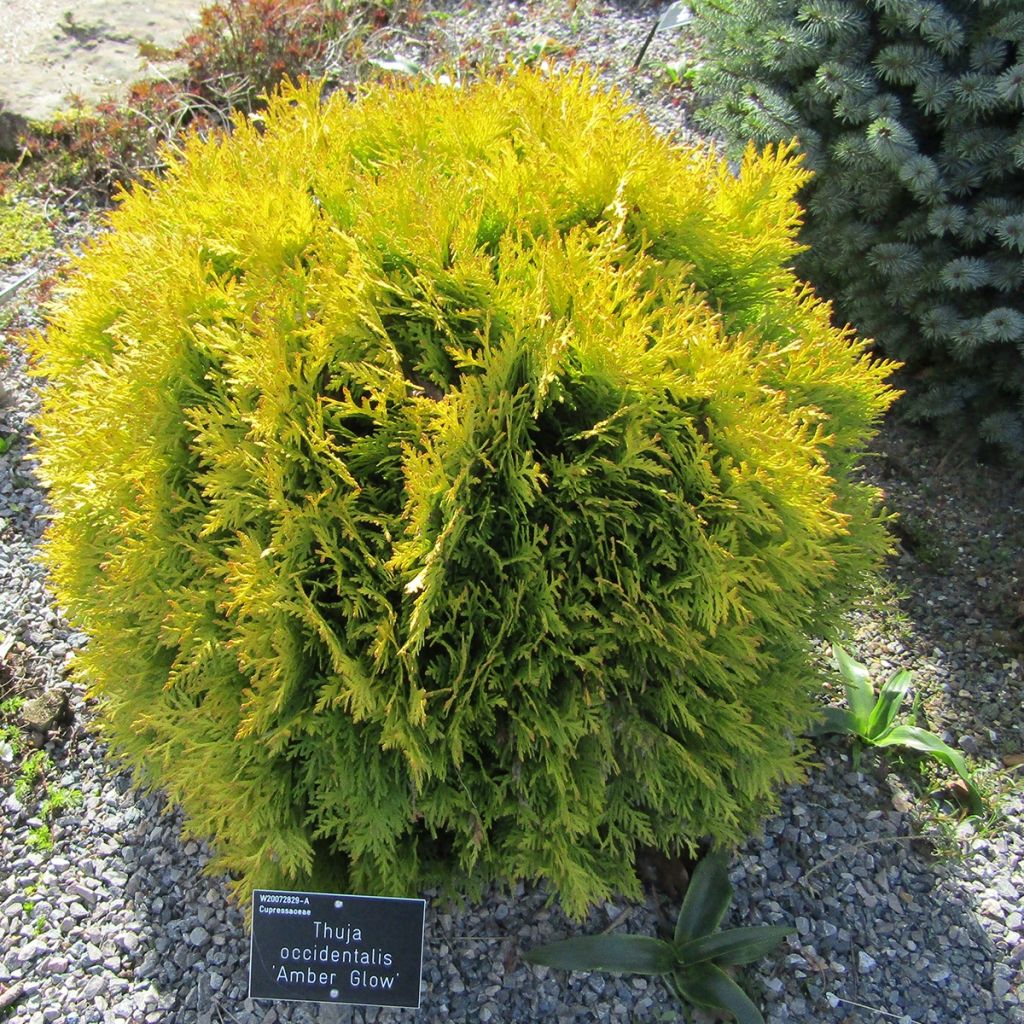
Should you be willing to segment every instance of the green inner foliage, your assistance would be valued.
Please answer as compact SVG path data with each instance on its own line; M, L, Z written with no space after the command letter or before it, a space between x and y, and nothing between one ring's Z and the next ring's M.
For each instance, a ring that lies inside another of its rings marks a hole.
M714 153L673 147L586 72L554 78L526 71L471 87L371 88L356 103L291 88L229 138L191 139L164 179L133 189L83 256L35 349L46 387L37 446L56 512L47 548L58 599L92 639L77 666L98 699L112 748L186 809L191 833L211 837L242 898L254 885L315 884L397 894L436 884L471 894L491 880L546 879L572 915L614 892L641 893L631 867L635 848L738 842L775 803L774 788L801 776L808 749L797 737L814 716L808 636L831 631L888 546L875 491L851 476L874 423L890 403L889 365L873 361L790 270L804 170L784 152L748 153L738 176Z
M797 269L835 300L837 313L877 339L887 353L906 363L908 398L902 409L947 431L994 445L1018 464L1024 463L1024 300L1024 118L1023 13L1017 0L734 0L697 3L698 26L707 43L696 86L706 102L703 121L738 146L798 138L817 177L801 196L809 214L802 240L810 246Z

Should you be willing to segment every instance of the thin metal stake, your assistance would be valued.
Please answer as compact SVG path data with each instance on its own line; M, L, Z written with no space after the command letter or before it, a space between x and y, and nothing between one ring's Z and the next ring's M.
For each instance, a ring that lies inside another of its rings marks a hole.
M642 46L638 55L632 67L632 71L637 71L658 29L660 23L660 19L656 19Z

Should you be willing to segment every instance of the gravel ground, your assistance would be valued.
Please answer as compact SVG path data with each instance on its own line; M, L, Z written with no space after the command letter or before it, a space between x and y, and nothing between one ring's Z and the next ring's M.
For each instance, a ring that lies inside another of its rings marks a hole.
M826 741L808 783L785 792L782 809L734 859L732 924L788 923L796 930L777 953L746 971L747 984L771 1024L894 1020L909 1024L999 1024L1024 1021L1018 994L1024 950L1024 798L999 760L1024 750L1021 608L1024 517L1019 485L902 426L889 425L867 470L886 490L890 507L902 514L902 551L887 568L878 610L858 614L851 625L851 650L883 677L898 666L911 668L932 727L976 760L1001 812L973 825L942 815L905 767L866 756L856 770L846 741ZM666 990L656 979L558 973L523 965L518 953L540 941L608 928L651 935L674 907L668 897L652 893L643 906L604 905L576 929L534 889L521 889L458 908L433 900L428 907L422 1010L417 1013L247 1001L248 941L222 880L201 874L209 855L201 843L179 839L180 818L155 795L138 795L89 732L91 711L80 690L64 681L64 661L85 638L70 631L53 605L34 557L47 514L46 496L35 480L27 436L35 401L17 349L0 372L0 436L12 442L0 461L0 629L17 641L10 653L21 686L65 688L70 714L45 745L53 762L46 783L83 792L83 804L52 816L53 850L30 850L28 839L45 821L37 801L13 796L11 751L0 744L0 794L5 820L0 843L0 993L21 985L22 995L4 1019L21 1024L316 1021L647 1022L678 1019ZM681 136L688 134L683 93L660 83L653 65L636 77L627 72L661 4L592 4L581 0L573 18L567 5L445 2L425 6L444 16L374 41L376 56L452 62L457 54L481 61L528 51L538 37L550 37L627 85L657 124ZM38 325L38 299L26 289L16 304L12 328ZM650 61L677 58L680 39L656 39ZM28 268L0 273L0 293Z

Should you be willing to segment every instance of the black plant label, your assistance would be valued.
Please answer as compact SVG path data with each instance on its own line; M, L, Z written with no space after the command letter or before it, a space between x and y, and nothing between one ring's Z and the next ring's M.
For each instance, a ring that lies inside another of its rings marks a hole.
M420 1003L425 906L424 900L336 894L258 890L253 892L249 987L249 998L378 1006L418 1008Z

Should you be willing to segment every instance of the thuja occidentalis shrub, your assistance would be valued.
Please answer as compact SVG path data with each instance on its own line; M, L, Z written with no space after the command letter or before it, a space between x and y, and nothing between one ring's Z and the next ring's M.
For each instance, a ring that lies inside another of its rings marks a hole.
M816 177L799 197L808 210L802 240L809 248L796 269L835 302L837 314L875 338L889 356L906 363L907 396L900 409L949 435L979 441L1024 467L1024 180L1024 9L1014 0L734 0L703 0L695 5L705 45L696 84L705 101L703 121L737 145L798 140Z
M640 894L630 863L639 844L670 850L739 842L775 803L775 787L801 777L808 750L798 736L814 717L809 637L830 634L888 546L875 490L852 475L873 424L890 403L889 366L872 360L789 269L800 212L791 198L807 176L786 151L749 152L737 176L715 153L675 147L586 71L556 78L524 72L466 87L371 88L355 104L303 87L274 98L258 126L240 121L230 138L190 139L164 179L133 188L83 255L35 348L45 387L37 446L55 510L47 551L58 598L90 640L76 667L99 702L101 727L117 753L186 810L189 833L214 839L217 868L232 871L240 897L255 885L320 885L394 894L437 884L471 894L492 880L545 879L572 915L612 893Z

